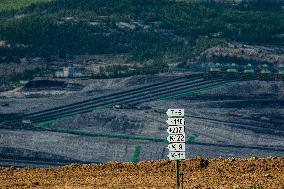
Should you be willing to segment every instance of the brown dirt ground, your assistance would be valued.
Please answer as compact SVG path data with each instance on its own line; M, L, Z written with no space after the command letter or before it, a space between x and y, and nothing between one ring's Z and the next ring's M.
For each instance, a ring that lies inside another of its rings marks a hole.
M175 162L168 160L160 160L158 161L145 161L137 163L125 163L111 162L104 164L94 164L88 165L72 164L67 166L50 168L0 168L0 188L11 189L21 188L25 189L29 188L46 189L114 189L118 188L133 189L175 189ZM202 188L211 189L215 188L224 189L247 188L257 184L261 186L265 189L284 189L284 157L251 158L205 159L198 157L182 161L182 167L184 175L184 189L197 189Z

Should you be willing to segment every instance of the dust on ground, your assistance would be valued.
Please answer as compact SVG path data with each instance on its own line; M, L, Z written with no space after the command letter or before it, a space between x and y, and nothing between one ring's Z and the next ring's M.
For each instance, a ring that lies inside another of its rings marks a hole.
M73 164L61 167L47 168L0 168L0 188L11 189L21 188L54 189L114 189L118 188L133 189L174 189L176 180L175 175L175 161L165 160L149 161L144 161L137 163L127 163L111 162L103 164L91 164L87 165ZM264 189L284 189L284 157L250 158L207 159L203 159L199 157L196 157L182 161L182 167L184 175L184 189L215 188L217 189L246 188L253 186L260 186Z

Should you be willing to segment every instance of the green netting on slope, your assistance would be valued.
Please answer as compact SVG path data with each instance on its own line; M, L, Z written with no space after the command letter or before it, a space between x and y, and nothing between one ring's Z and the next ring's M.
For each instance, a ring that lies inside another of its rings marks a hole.
M222 82L213 86L206 87L199 89L192 90L181 93L179 93L174 95L159 97L158 96L157 100L164 100L178 97L186 95L193 93L204 91L220 87L224 86L230 83L232 83L235 81L226 81Z
M52 131L73 134L86 136L99 137L104 137L115 138L126 139L145 140L153 141L158 142L163 142L168 143L167 139L167 136L163 137L144 136L140 135L133 135L123 134L104 132L92 132L80 129L67 129L59 128L61 129L51 130ZM192 142L196 139L197 135L193 135L191 136L187 136L186 138L186 142Z
M137 163L139 160L140 150L141 146L137 145L135 145L135 148L133 153L132 162Z

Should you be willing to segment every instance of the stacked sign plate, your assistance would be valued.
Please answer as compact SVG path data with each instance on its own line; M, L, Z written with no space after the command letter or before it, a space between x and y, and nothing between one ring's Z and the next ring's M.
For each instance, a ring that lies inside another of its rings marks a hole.
M170 160L181 160L185 159L185 126L184 113L184 109L168 109L167 113L168 117L167 121L168 127L167 131L169 135L167 138L169 144L168 146L169 152L168 156Z

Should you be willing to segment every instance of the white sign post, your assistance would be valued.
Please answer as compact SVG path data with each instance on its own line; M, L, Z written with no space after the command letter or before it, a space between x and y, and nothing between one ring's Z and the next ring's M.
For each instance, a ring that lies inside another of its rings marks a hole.
M184 109L168 109L166 113L167 113L168 117L184 117Z
M184 109L168 109L166 113L167 113L168 117L169 117L166 122L168 124L168 128L167 131L169 135L168 135L167 139L169 143L168 148L169 152L168 157L171 160L175 160L176 162L176 171L177 185L177 189L181 188L180 187L180 160L184 160L186 158L185 155L185 138L186 140L185 133L185 124L184 113Z
M167 139L169 143L169 145L168 147L170 153L169 153L168 157L172 160L181 160L185 159L185 138L186 140L185 133L185 124L184 113L184 109L168 109L167 112L168 118L166 122L168 125L167 131L169 135L168 135ZM177 147L179 143L182 147L181 149L179 148L175 148L176 145ZM180 152L181 153L176 153L176 152ZM173 154L176 154L174 157ZM171 144L171 147L169 147L170 146Z
M169 126L167 130L168 134L185 134L184 126Z
M167 148L168 148L170 152L185 152L185 143L170 143Z
M184 133L182 134L170 134L167 138L168 142L171 143L184 143L185 145L185 134Z
M180 160L185 159L185 152L170 152L168 155L169 159L171 160L175 160L179 161Z
M166 121L169 126L184 126L185 124L184 118L168 118L167 121Z

